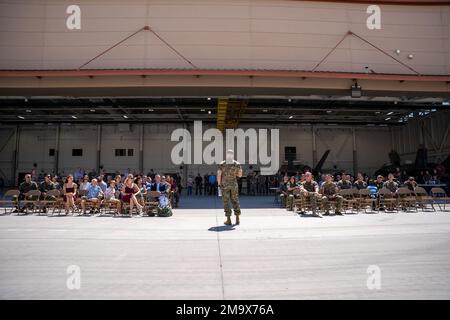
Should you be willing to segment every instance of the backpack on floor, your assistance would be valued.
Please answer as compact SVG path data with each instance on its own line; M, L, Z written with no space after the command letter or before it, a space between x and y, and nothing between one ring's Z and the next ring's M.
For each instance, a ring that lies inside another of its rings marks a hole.
M161 217L169 217L173 215L173 214L169 199L168 199L167 195L163 194L159 197L159 203L157 209L157 215Z

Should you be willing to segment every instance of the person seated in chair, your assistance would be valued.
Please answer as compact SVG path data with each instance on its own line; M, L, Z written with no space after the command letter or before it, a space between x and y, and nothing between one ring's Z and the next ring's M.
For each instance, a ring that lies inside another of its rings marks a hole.
M388 180L383 184L383 187L389 189L392 193L396 193L397 190L399 185L398 184L395 180L394 182L394 176L391 172L388 176Z
M414 191L417 186L417 182L415 181L414 177L409 177L409 178L404 184L404 186L408 188L409 190Z
M289 178L286 174L283 178L283 182L280 183L278 191L281 201L281 203L282 207L286 208L287 206L288 189L287 187L289 180Z
M289 211L293 211L294 209L294 199L295 195L294 194L294 190L299 188L299 186L296 180L295 176L291 176L291 177L287 183L286 188L287 186L287 210Z
M305 181L302 183L300 188L301 192L301 197L305 200L311 201L310 202L312 211L314 216L321 217L322 217L320 213L316 212L317 203L317 199L318 199L320 195L319 192L319 186L316 181L313 180L313 177L311 172L306 172L304 176Z
M116 198L116 192L118 193L116 190L116 184L115 180L111 180L109 186L105 191L104 195L106 200L111 204L113 204L116 208L116 212L113 214L120 214L121 212L121 202L120 200Z
M166 192L168 188L166 183L161 181L161 177L160 175L156 175L154 181L154 182L151 186L150 190L153 191L158 191L162 193Z
M31 174L26 174L25 177L25 181L20 184L19 187L20 194L19 195L19 199L17 200L24 200L25 198L25 194L30 191L33 190L38 190L38 186L36 182L32 181L32 179ZM25 208L25 207L19 209L19 205L17 203L16 209L12 212L23 212Z
M121 191L122 197L122 202L125 204L129 204L130 208L130 217L133 217L132 213L133 211L133 207L136 206L139 216L143 216L144 215L143 211L143 207L139 202L137 198L141 191L138 186L134 183L133 175L130 174L126 179Z
M336 205L335 214L338 215L343 215L342 210L343 197L341 195L337 194L337 188L335 184L334 184L332 180L332 176L328 173L325 177L325 181L322 186L321 190L323 206L325 211L324 215L329 215L329 209L330 201L336 201Z
M48 196L47 194L50 190L54 190L55 186L51 179L51 176L52 175L48 174L44 176L44 181L40 182L39 189L41 192L40 200L49 201L56 201L56 198L53 196ZM45 205L42 209L45 214L47 211Z
M352 187L352 183L350 181L350 176L345 174L343 174L341 180L338 180L337 186L339 189L340 190L347 189L351 189Z
M98 184L98 182L96 178L92 179L89 187L87 190L86 196L82 198L81 204L82 210L82 214L86 214L86 202L88 202L92 203L95 209L91 210L91 214L99 214L100 212L100 206L104 195L103 192Z
M368 188L367 187L367 184L365 180L364 179L363 175L360 173L358 173L357 176L357 180L356 182L355 180L354 187L359 190Z
M77 192L77 187L78 187L76 183L74 183L74 179L72 175L68 175L63 186L63 192L64 196L63 197L65 205L65 212L67 216L69 213L69 209L72 209L72 213L74 213L77 209L75 205L76 196Z

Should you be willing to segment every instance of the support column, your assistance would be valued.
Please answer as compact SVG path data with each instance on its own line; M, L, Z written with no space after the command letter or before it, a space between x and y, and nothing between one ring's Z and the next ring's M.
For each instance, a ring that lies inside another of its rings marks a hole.
M419 146L422 145L425 147L424 130L422 121L418 120L417 122L418 126L419 138Z
M19 161L19 155L20 135L20 126L16 124L15 133L15 148L13 154L13 160L12 177L14 185L18 185L19 181L18 180L17 174Z
M139 169L138 171L142 174L144 174L144 162L143 155L144 137L144 124L140 124L139 127L139 164L138 162Z
M316 129L312 124L311 128L312 142L312 163L312 168L314 168L317 164L317 154L316 137Z
M395 133L393 128L391 127L389 127L390 137L390 148L391 150L395 150L394 142L395 138Z
M101 142L102 130L102 126L103 125L99 124L97 126L97 139L96 148L97 152L96 159L96 170L98 175L100 174L101 158Z
M356 135L356 131L355 127L352 127L352 138L353 156L353 168L354 175L355 177L358 172L358 161L357 154Z
M59 156L60 144L60 140L61 124L58 124L56 128L55 146L54 163L54 174L57 175L58 175L59 169Z

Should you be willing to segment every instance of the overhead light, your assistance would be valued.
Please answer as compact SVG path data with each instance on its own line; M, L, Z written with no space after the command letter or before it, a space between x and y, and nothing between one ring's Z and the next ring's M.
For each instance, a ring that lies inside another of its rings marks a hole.
M22 116L17 116L18 118L24 120L26 118Z
M265 112L268 112L268 109L264 109L261 111Z
M289 115L289 119L293 119L293 118L292 114L290 117Z
M390 112L386 114L388 115L388 116L393 114L395 112Z
M155 109L150 109L152 108L148 109L149 112L153 112L154 110Z
M28 98L26 96L24 99L24 102L28 102Z
M332 113L332 111L330 110L325 111L328 113Z
M78 119L76 116L72 115L71 117L74 119Z
M289 97L288 102L291 102L293 100L290 98Z
M210 111L209 109L208 114L211 114L211 110Z
M200 109L201 112L204 112L206 110L204 109Z
M409 58L410 60L414 58L414 55L413 54L409 54L408 56L408 60Z
M26 110L27 113L31 113L32 111L29 109Z
M376 112L374 113L376 114L380 114L380 112L378 111Z
M391 120L391 118L389 117L384 120L387 121Z
M400 55L401 51L400 49L396 49L395 52L397 55Z
M123 115L124 120L125 119L128 119L128 116L127 115Z
M351 88L351 97L354 98L361 98L362 94L362 90L361 86L359 86L356 82Z
M90 112L95 112L97 110L94 109L90 109Z
M448 101L443 101L442 104L444 106L449 106L450 104L450 102Z
M207 97L207 100L210 101L211 99L211 97Z
M436 109L431 109L431 112L436 112L438 110Z

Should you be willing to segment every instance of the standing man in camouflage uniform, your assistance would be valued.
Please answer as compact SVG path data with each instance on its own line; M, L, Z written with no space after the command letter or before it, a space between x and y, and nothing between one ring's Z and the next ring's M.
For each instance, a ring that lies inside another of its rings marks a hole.
M325 177L326 181L325 182L322 186L322 200L325 213L324 215L329 215L329 202L332 201L336 201L336 207L335 214L338 215L343 215L342 211L341 213L342 208L343 198L341 195L337 194L337 188L335 184L334 184L332 180L332 176L328 173Z
M236 219L236 226L240 223L239 217L241 212L240 211L239 196L237 178L242 177L242 169L240 164L234 158L234 154L233 150L228 150L226 156L226 160L221 162L218 169L217 174L217 182L221 189L224 206L224 209L226 218L225 225L231 225L231 208L229 202L231 201Z
M319 187L316 181L314 181L311 172L306 172L304 176L305 180L301 185L301 195L303 199L308 200L310 201L313 214L315 216L322 218L322 217L320 213L316 212L317 202L318 197L320 196L319 191Z

